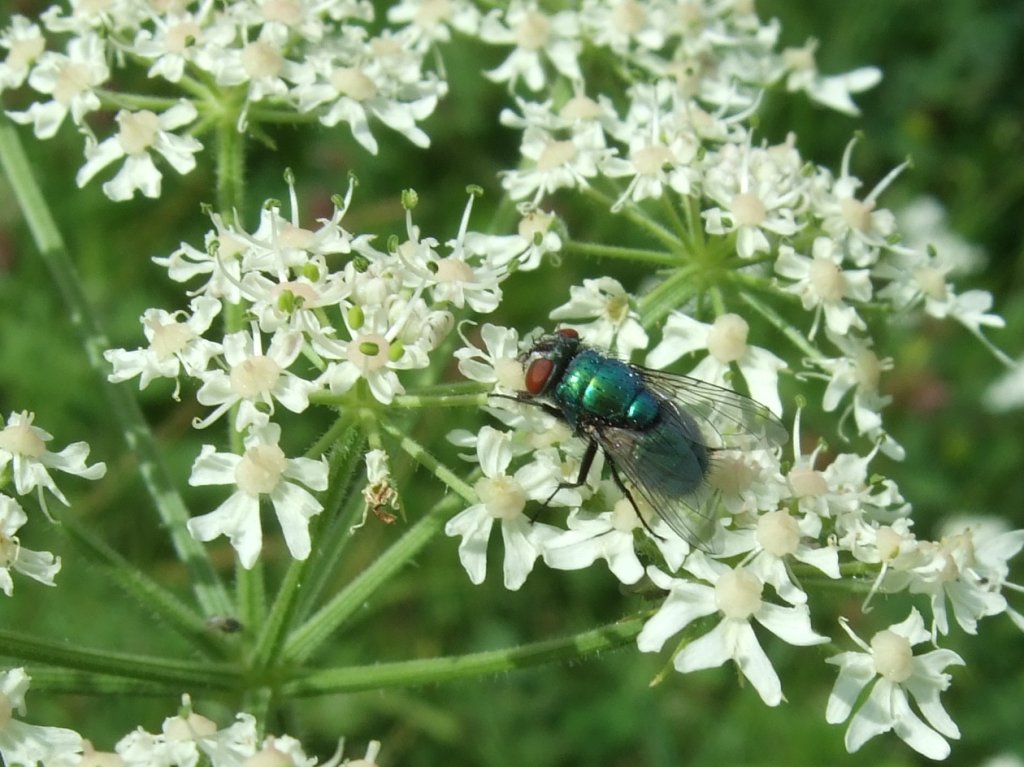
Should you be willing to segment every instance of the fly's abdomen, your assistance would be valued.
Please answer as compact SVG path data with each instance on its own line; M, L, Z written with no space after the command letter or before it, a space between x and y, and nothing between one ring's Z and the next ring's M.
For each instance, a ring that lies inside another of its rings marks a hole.
M645 387L639 375L625 363L605 357L590 350L584 350L573 359L553 394L574 427L589 418L596 418L609 425L643 430L652 425L658 417L658 401Z

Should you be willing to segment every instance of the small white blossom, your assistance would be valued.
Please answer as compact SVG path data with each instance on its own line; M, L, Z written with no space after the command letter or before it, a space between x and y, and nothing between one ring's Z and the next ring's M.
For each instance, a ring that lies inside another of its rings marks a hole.
M0 588L8 597L13 595L12 571L16 571L45 585L54 586L54 578L61 568L61 559L48 552L35 551L23 547L16 533L27 521L27 516L16 500L5 495L0 495Z
M938 694L948 688L951 678L944 670L947 666L964 664L960 656L950 650L940 649L915 656L912 647L931 638L919 613L913 608L907 619L875 634L869 645L859 638L844 620L841 625L863 652L843 652L826 660L839 668L839 674L827 704L826 720L834 725L850 719L845 739L846 749L852 753L874 736L891 731L920 753L932 759L945 759L951 750L945 738L960 738L959 730L940 702ZM911 699L915 702L924 720L910 707ZM870 687L870 693L858 704L864 690Z
M595 279L585 279L582 286L570 286L570 300L548 313L552 320L572 320L570 326L580 332L591 344L606 349L613 349L627 360L637 349L645 349L648 343L648 337L639 320L639 315L633 307L631 297L616 279L609 277L602 277ZM580 322L591 318L593 322Z
M243 455L216 452L213 446L205 445L194 463L189 481L192 486L234 484L236 491L213 512L188 520L188 530L198 541L208 541L225 534L237 552L242 565L248 569L253 567L262 547L262 529L260 521L260 502L265 496L272 503L291 556L300 560L307 558L312 548L308 528L310 518L320 513L324 507L301 484L315 491L324 491L328 484L328 467L325 459L288 458L279 446L280 427L273 423L260 427L254 427L245 441L246 450Z
M519 339L516 330L485 323L480 327L480 337L484 344L483 350L472 344L463 336L464 346L454 352L459 371L465 377L482 383L495 384L503 391L523 391L525 387L523 366L519 359Z
M544 88L548 80L544 65L545 59L553 65L557 72L571 81L578 81L582 76L579 67L579 56L582 46L579 36L579 19L573 11L561 11L549 16L539 9L535 1L513 0L505 10L494 9L482 19L478 35L484 42L500 45L515 45L514 49L498 67L485 73L491 79L497 82L506 82L511 90L521 78L530 90L537 92Z
M70 504L57 486L49 473L50 468L92 480L101 478L106 473L106 466L102 461L87 467L89 447L85 442L72 443L57 453L47 450L45 443L53 439L52 435L33 425L34 412L11 413L6 425L0 430L0 471L11 464L16 493L23 496L36 489L41 507L46 513L46 505L42 490L47 490L66 506Z
M14 714L25 715L25 698L31 679L22 667L0 672L0 751L4 764L22 767L35 767L40 764L46 767L69 767L77 762L82 751L82 738L78 733L66 728L32 725L13 718Z
M125 157L124 165L113 178L103 184L102 189L111 200L120 201L131 199L137 190L147 197L156 198L160 196L162 177L151 156L150 151L158 153L182 176L196 168L194 154L202 149L202 143L189 136L179 136L172 132L194 121L199 113L190 102L181 101L159 115L147 110L132 111L120 110L115 118L119 128L118 133L97 144L88 138L86 148L86 162L76 175L76 184L81 188L107 166Z
M36 138L45 139L53 137L69 113L77 127L89 131L84 119L87 114L100 108L100 100L94 90L106 82L110 75L105 58L104 42L94 33L70 39L66 54L49 51L40 54L28 78L28 85L41 94L51 96L53 100L33 102L26 111L7 113L16 123L33 124Z
M863 67L843 74L827 76L818 71L815 56L819 41L810 38L801 48L786 48L782 53L782 57L789 70L786 83L787 91L804 91L812 100L837 111L854 116L859 115L860 111L850 95L872 89L880 81L883 73L876 67Z
M154 378L170 378L178 380L183 370L187 375L197 377L206 371L212 358L224 350L221 344L202 338L221 309L221 302L207 296L198 296L190 302L191 314L181 311L171 313L157 309L147 309L140 318L149 347L134 350L114 349L104 351L104 357L111 365L113 370L107 379L112 382L121 382L139 376L139 389L145 389ZM178 398L178 386L173 397Z
M301 334L295 331L282 330L272 334L266 354L262 350L263 339L257 328L250 331L241 331L227 335L223 342L224 358L229 370L211 369L197 375L204 382L195 396L201 404L215 407L214 411L204 418L195 420L195 428L205 428L234 406L239 405L234 427L240 432L250 425L265 425L274 411L274 403L278 402L292 412L303 412L309 405L309 394L320 388L318 384L301 378L288 370L301 352L303 339Z
M7 54L0 66L0 91L17 88L24 83L35 61L45 49L45 42L40 27L25 16L14 14L10 20L10 26L0 32L0 48L7 49Z
M557 528L530 520L525 512L527 501L549 502L554 505L579 505L579 495L575 490L559 489L558 485L562 478L560 466L548 452L538 452L532 462L521 467L512 475L507 474L513 456L510 435L485 425L481 430L476 441L477 460L484 475L474 486L479 502L466 508L446 523L445 531L448 536L461 538L459 549L460 561L474 584L481 584L486 577L487 545L495 519L500 521L504 548L504 584L507 589L516 590L522 586L542 552L545 541L557 534Z
M665 321L662 339L648 355L646 365L660 370L686 355L701 350L707 350L708 355L689 372L690 376L721 386L728 386L727 376L731 364L735 363L747 384L752 398L768 407L776 415L781 414L782 406L778 391L778 372L787 366L785 361L765 349L747 344L749 325L741 316L731 313L719 315L712 324L703 323L675 311Z
M669 591L669 596L657 612L644 626L637 638L638 648L643 652L657 652L668 639L700 618L718 613L722 619L710 632L688 643L675 655L673 666L682 673L719 666L729 660L733 660L767 705L776 706L783 701L781 683L768 657L761 647L751 624L752 619L789 644L805 647L830 641L812 630L807 605L782 606L763 600L764 584L756 575L741 567L735 569L706 558L699 552L692 552L684 567L706 583L673 578L651 565L647 574L659 587Z

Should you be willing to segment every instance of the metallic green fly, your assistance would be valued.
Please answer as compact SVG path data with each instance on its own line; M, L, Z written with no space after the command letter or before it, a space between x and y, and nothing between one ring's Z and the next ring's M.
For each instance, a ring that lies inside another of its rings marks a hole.
M741 394L690 377L657 371L617 360L583 344L575 330L563 329L539 338L526 356L525 389L515 399L536 405L569 425L577 436L588 441L576 481L560 487L579 487L585 482L599 448L605 455L614 481L647 527L636 501L637 495L677 534L696 547L705 548L715 520L715 499L708 483L718 452L725 450L750 450L781 445L788 441L787 429L768 408Z

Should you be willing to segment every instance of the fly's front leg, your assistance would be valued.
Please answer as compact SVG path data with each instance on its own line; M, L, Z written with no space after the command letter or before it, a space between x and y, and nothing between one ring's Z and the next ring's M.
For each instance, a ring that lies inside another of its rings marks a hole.
M597 452L598 445L596 441L591 440L588 444L579 468L576 481L572 482L560 482L555 489L546 500L543 505L548 506L560 489L574 489L580 487L585 484L588 475Z

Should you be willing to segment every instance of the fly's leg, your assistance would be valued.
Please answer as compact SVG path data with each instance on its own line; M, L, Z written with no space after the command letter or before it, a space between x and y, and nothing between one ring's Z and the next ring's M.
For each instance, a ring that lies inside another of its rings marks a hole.
M606 453L607 464L609 465L614 482L627 499L647 532L657 540L663 541L666 539L654 531L650 526L640 511L637 504L630 491L620 477L618 470L613 459Z
M542 506L547 507L559 491L563 489L574 489L584 485L595 458L598 446L595 441L590 441L582 458L580 466L577 475L577 479L573 482L560 482L555 489L544 502ZM535 521L539 511L530 516L530 521Z

